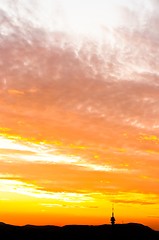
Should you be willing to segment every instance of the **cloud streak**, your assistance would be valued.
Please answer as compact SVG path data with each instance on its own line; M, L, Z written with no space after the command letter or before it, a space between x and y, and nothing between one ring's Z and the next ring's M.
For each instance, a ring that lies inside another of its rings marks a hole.
M158 68L159 50L158 27L159 23L158 10L159 6L157 1L153 0L107 1L101 0L73 1L41 0L25 1L12 0L0 1L0 114L0 166L2 178L1 187L4 183L9 191L16 194L25 193L33 197L55 198L52 192L59 192L58 198L66 198L61 194L66 190L70 193L99 193L94 206L98 206L100 192L109 199L107 205L113 200L107 196L110 194L117 194L116 204L127 203L157 205L156 200L149 198L149 194L158 194L158 138L159 98L158 94L159 82ZM126 194L120 198L120 192L129 192L136 195L125 200ZM140 198L135 199L137 193L141 193ZM4 174L11 177L3 179ZM66 197L71 200L71 194ZM74 201L76 202L80 195Z

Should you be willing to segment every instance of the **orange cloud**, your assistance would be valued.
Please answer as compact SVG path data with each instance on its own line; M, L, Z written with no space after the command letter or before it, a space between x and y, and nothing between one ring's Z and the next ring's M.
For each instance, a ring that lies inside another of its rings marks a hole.
M93 219L94 223L105 221L105 214L109 222L110 213L105 213L106 208L111 209L113 200L117 206L118 219L127 218L126 214L129 209L133 220L139 219L145 222L152 223L147 216L156 216L155 207L158 207L157 199L159 194L158 145L159 141L158 128L159 113L158 108L159 97L158 90L159 83L158 72L159 44L157 32L159 22L157 1L151 0L146 6L143 0L135 6L132 0L112 3L101 0L101 4L89 1L84 5L79 0L75 3L71 0L57 5L57 1L39 0L36 6L34 0L31 4L25 0L21 3L15 0L12 5L9 0L0 4L0 13L2 17L0 27L0 90L0 193L1 197L0 206L7 211L5 219L10 220L16 215L16 222L33 217L35 222L39 222L40 216L45 215L45 219L52 223L52 213L59 221L74 221L78 222L84 219L88 224ZM29 216L25 209L30 209Z

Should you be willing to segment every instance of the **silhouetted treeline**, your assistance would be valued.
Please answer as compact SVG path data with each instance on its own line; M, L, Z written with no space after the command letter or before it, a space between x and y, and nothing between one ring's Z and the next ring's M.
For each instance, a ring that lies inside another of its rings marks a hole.
M0 223L0 239L5 240L5 239L10 240L66 240L115 240L119 239L126 240L159 240L159 232L155 231L150 228L140 224L131 223L127 224L117 224L112 227L111 225L101 225L97 226L81 225L67 225L62 227L54 226L34 226L30 225L22 226L14 226L2 223Z

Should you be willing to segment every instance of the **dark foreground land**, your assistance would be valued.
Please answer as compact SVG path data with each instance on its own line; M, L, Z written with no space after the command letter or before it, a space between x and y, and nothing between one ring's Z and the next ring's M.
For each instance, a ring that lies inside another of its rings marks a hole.
M127 224L116 224L112 229L112 225L87 226L89 225L67 225L62 227L54 226L34 226L30 225L22 226L16 226L0 223L0 239L5 240L62 240L115 240L119 239L126 240L159 240L159 232L155 231L150 228L140 224L131 223Z

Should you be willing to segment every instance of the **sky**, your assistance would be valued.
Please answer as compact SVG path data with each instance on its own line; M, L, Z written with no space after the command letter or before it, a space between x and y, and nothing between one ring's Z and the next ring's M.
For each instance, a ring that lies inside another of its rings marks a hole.
M0 0L0 171L0 221L16 225L23 225L27 224L44 225L49 224L62 226L68 224L109 224L113 205L115 210L116 223L138 222L159 230L159 81L158 65L159 61L159 4L158 0L40 0Z

